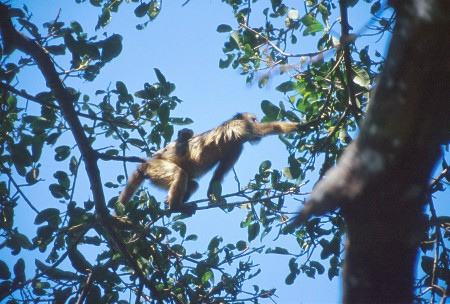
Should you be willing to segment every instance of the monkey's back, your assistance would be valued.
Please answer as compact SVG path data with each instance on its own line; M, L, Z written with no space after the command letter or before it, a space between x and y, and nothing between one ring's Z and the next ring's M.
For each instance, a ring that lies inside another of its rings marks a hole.
M239 148L240 152L245 141L255 141L259 140L261 136L253 130L253 125L250 121L232 119L213 129L203 133L194 135L189 139L182 141L174 141L164 148L156 152L154 158L166 160L179 166L188 174L191 179L197 179L213 168L216 164L222 160L233 151L236 151L236 144ZM177 149L177 145L182 147L182 149Z

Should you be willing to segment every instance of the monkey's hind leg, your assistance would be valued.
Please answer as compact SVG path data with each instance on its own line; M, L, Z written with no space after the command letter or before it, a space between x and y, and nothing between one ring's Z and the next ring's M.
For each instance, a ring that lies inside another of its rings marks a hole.
M188 180L186 193L185 194L184 199L183 197L183 202L184 202L188 201L191 195L197 190L199 186L197 182L193 180Z
M151 159L150 169L146 173L153 183L162 188L168 189L168 196L166 201L171 212L180 212L192 215L196 209L196 205L185 205L183 204L185 197L193 192L191 188L193 184L189 183L188 174L181 168L175 164L169 161L161 159Z

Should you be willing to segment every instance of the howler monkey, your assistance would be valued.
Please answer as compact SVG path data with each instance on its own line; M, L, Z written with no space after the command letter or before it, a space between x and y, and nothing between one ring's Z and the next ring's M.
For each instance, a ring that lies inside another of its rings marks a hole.
M217 165L208 188L208 196L213 198L213 183L222 181L226 173L231 169L238 159L242 151L245 142L256 143L265 135L279 134L308 129L313 122L302 124L291 122L277 122L259 123L253 113L240 113L212 130L199 134L194 135L191 129L183 129L178 134L178 139L155 153L153 157L138 166L137 170L131 175L125 188L120 195L118 200L124 204L129 201L144 179L149 179L157 186L168 190L168 196L166 201L171 212L181 212L191 214L195 212L196 206L192 204L183 205L198 188L196 180Z

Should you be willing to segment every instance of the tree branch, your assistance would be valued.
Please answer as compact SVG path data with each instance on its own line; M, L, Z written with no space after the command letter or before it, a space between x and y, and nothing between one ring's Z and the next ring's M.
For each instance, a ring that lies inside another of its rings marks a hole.
M109 210L106 205L99 169L97 163L98 159L98 155L91 145L86 135L79 119L73 105L73 97L65 87L58 74L48 52L42 47L34 41L15 29L12 23L7 4L0 3L0 32L4 44L4 48L11 51L17 49L33 58L44 77L48 86L54 95L78 145L81 154L84 160L87 173L94 199L96 214L109 233L111 240L116 246L126 261L133 269L158 302L162 303L160 292L156 288L148 279L138 264L135 258L132 257L122 240L116 232L113 225L114 221L110 220Z
M11 174L7 168L3 167L3 165L0 165L1 171L7 175L9 179L12 183L16 189L17 191L22 197L29 206L35 213L39 214L39 210L35 207L34 206L25 194L20 188L20 186L16 183Z
M267 43L281 55L287 57L312 57L323 54L324 53L333 49L334 48L325 49L316 52L304 53L294 54L290 53L286 53L282 50L276 45L268 38L261 33L258 32L245 24L241 23L239 25L244 28L250 31L256 35L258 35L262 37Z
M61 111L60 107L51 103L47 103L41 100L35 96L29 94L23 90L19 90L8 84L0 82L0 88L4 89L14 94L37 103L43 106L47 106L47 107ZM117 120L113 121L102 117L94 116L80 112L76 112L77 115L81 117L87 118L92 120L96 120L105 122L111 125L116 125L116 124L120 125L134 129L138 126L131 124L122 122Z
M125 156L111 155L103 153L97 153L98 158L106 161L111 160L121 161L128 162L141 163L145 163L146 161L147 160L139 157L132 156L130 157Z
M352 62L350 48L350 34L349 36L350 27L348 19L347 8L347 0L339 0L339 4L341 17L341 36L340 43L342 47L344 55L345 72L347 76L347 87L350 101L350 105L353 115L358 122L362 116L362 110L357 106L355 90L353 79L353 75Z
M292 224L299 225L313 216L319 216L340 207L345 218L347 233L344 274L344 302L351 303L386 301L408 303L413 301L414 265L416 261L418 244L426 226L423 210L431 172L440 155L440 145L449 142L449 126L450 108L448 104L450 93L450 67L447 62L450 51L450 36L448 32L450 25L450 6L447 0L424 1L420 0L392 1L396 8L398 17L388 54L385 67L358 137L346 150L335 167L327 173L327 177L317 184L306 204Z

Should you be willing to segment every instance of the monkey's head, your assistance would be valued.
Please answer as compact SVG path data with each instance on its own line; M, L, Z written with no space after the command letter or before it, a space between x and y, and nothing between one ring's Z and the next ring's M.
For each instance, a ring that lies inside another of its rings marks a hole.
M258 121L258 120L255 114L249 113L238 113L231 119L236 120L242 120L247 121L253 123L257 123Z
M194 133L193 130L186 128L184 128L178 132L178 141L185 141L191 138L192 137Z
M239 125L243 129L240 134L241 137L252 144L256 144L260 141L262 137L258 130L257 126L259 122L255 114L249 113L237 113L232 119L232 121L242 121Z

